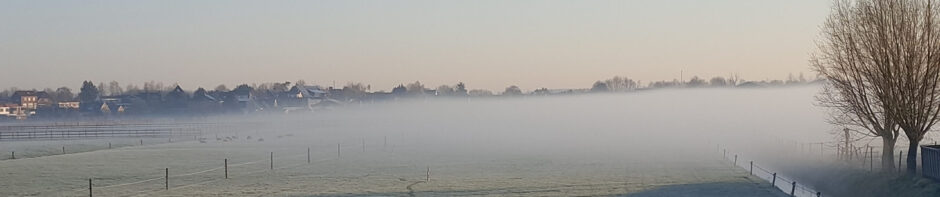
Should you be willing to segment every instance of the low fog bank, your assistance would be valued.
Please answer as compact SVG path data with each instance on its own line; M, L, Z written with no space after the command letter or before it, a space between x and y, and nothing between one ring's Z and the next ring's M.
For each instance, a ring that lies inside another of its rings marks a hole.
M831 126L825 123L825 112L813 105L818 86L788 88L744 89L659 90L624 94L607 94L555 97L530 97L506 99L417 100L353 106L320 113L275 116L264 122L271 130L291 132L318 142L343 141L359 144L362 139L369 144L386 143L420 146L419 154L459 155L484 159L490 156L510 156L560 158L583 160L608 160L631 161L642 160L665 161L691 161L720 158L719 146L744 154L773 158L781 152L778 142L815 141L828 140Z
M194 196L256 191L266 193L293 190L298 194L349 194L369 196L388 192L421 191L516 195L522 192L550 196L587 196L629 194L672 185L709 185L715 183L745 186L725 189L748 189L772 196L778 193L739 169L729 167L730 162L721 159L723 149L741 156L741 163L751 160L767 168L790 172L821 167L821 157L796 153L794 142L831 140L824 112L812 104L819 87L806 86L788 88L663 90L628 93L549 97L524 97L505 99L407 100L375 104L368 103L305 114L259 114L203 118L206 129L185 142L153 144L148 138L143 145L77 154L0 161L0 167L10 170L9 180L0 182L10 196L50 190L39 185L76 189L61 194L84 191L84 178L97 176L98 184L112 187L98 191L116 195L157 193L165 190L139 180L162 175L164 167L191 180L176 181L169 192ZM217 168L222 160L233 162L235 179L219 179ZM258 182L276 183L277 187L257 186ZM101 147L106 141L91 141ZM179 120L181 124L198 120ZM150 169L161 169L157 175Z

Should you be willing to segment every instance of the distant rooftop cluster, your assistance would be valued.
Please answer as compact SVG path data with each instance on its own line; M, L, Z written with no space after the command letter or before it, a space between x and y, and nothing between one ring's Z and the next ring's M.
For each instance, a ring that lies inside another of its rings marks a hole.
M507 97L561 95L613 92L627 92L669 88L703 88L766 87L795 85L816 83L820 80L807 81L802 75L795 77L791 75L787 80L753 81L744 81L737 77L716 77L709 79L694 77L687 81L676 80L651 82L646 84L624 77L615 77L595 82L590 88L578 89L554 89L542 88L526 91L517 86L509 86L499 93L480 89L469 90L466 84L461 82L453 86L443 85L433 88L429 88L417 81L413 83L396 85L390 92L382 91L371 91L371 86L358 83L349 83L341 88L308 85L303 81L254 84L242 84L231 90L222 84L211 91L200 87L193 91L187 91L180 85L165 87L160 82L145 82L143 89L133 85L122 87L116 82L95 84L86 80L76 96L69 87L61 87L57 89L33 90L19 90L13 89L0 92L0 120L52 119L67 118L113 118L162 115L182 115L203 116L215 114L275 112L276 113L291 113L321 111L350 104L366 102L372 103L411 98Z

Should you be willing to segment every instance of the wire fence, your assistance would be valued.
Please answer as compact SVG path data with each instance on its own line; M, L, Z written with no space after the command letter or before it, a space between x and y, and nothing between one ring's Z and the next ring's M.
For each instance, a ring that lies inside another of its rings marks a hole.
M739 167L745 170L747 170L750 175L760 178L771 183L773 187L780 190L793 197L819 197L823 196L821 192L807 185L799 183L795 178L784 175L775 170L766 166L762 166L751 159L743 157L736 153L727 152L727 149L722 149L722 157L725 161L730 162L733 167Z
M295 168L335 160L339 160L351 152L366 152L367 148L365 140L355 139L339 140L335 147L335 156L330 149L331 145L321 145L317 147L319 158L315 158L309 147L304 150L290 151L295 153L306 151L305 153L283 155L283 152L267 152L271 155L266 159L246 160L240 160L236 158L228 158L220 159L217 166L206 166L200 169L178 172L171 168L157 169L152 169L155 173L134 178L135 180L124 182L115 182L113 177L99 177L83 180L88 182L87 187L76 188L71 190L72 193L85 193L90 196L105 194L113 192L117 189L123 192L134 191L135 193L127 196L147 196L157 194L161 192L186 188L208 184L229 179L235 179L259 173ZM387 140L380 146L383 151L387 150L388 146ZM428 168L428 179L430 179L430 168ZM370 145L371 149L378 145ZM134 189L126 189L132 187Z

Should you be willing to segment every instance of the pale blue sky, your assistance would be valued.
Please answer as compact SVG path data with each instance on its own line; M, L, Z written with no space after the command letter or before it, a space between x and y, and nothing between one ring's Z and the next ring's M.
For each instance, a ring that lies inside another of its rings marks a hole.
M0 69L0 87L36 88L80 85L82 80L111 81L140 84L145 81L179 82L188 89L226 84L305 80L309 83L328 85L356 81L371 84L374 88L387 90L398 84L418 80L430 86L466 82L469 87L496 90L515 84L527 90L543 87L556 88L587 88L596 80L621 75L645 81L678 78L680 69L687 75L711 76L737 73L747 80L782 79L789 73L810 72L807 65L808 56L814 49L819 26L827 15L830 1L822 0L634 0L612 1L447 1L441 0L409 1L39 1L0 1Z

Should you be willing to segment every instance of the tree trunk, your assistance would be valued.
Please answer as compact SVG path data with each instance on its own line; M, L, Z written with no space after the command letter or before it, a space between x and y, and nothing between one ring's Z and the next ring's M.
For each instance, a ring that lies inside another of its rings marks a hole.
M908 174L912 175L916 175L917 169L917 158L919 146L919 141L911 141L909 145L909 149L907 153L907 170Z
M886 138L888 137L882 137L883 141L883 148L881 161L882 163L882 172L891 173L895 172L895 166L894 155L895 149L896 139Z

